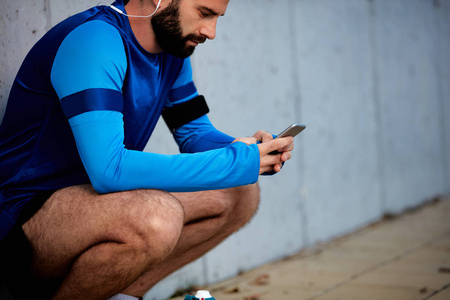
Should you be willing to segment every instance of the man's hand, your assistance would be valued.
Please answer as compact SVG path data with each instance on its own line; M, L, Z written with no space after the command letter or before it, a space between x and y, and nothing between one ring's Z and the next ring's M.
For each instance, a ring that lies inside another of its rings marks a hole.
M260 154L260 174L267 172L273 171L278 172L280 171L283 163L284 162L290 159L292 155L291 152L294 148L294 143L293 145L294 137L285 137L271 140L260 144L258 146ZM276 154L269 154L274 151L279 152Z
M247 144L248 145L255 144L258 142L264 143L273 139L273 136L269 133L261 130L257 132L251 137L243 137L237 138L232 142L243 142Z
M258 146L260 155L260 170L259 174L272 171L279 172L281 169L283 162L284 162L290 159L292 155L291 152L294 148L293 137L286 137L277 139L273 139L273 137L270 133L263 131L258 131L251 137L247 137L237 138L232 142L243 142L248 145L257 143L258 141L261 142ZM268 154L275 151L279 153L275 154Z

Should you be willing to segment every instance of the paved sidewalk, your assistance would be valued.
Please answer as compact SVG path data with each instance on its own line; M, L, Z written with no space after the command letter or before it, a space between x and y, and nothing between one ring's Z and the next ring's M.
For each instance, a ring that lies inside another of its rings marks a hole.
M305 300L350 300L355 299L372 300L450 300L450 197L431 203L411 212L406 213L398 217L388 218L348 236L282 261L264 266L224 282L202 288L210 290L212 295L218 300L257 300L280 299ZM179 300L184 298L173 298Z

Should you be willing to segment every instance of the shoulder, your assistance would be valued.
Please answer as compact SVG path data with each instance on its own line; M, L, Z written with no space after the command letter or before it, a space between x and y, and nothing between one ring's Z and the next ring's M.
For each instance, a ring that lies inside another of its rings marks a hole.
M51 74L51 80L60 98L81 90L91 88L112 88L116 90L120 90L124 79L127 67L127 57L123 40L119 31L116 27L104 21L98 20L92 20L78 26L69 33L62 42L58 50L53 63Z
M60 47L69 46L74 48L78 51L87 52L87 51L96 52L106 49L109 49L104 54L106 55L112 51L117 51L117 49L123 48L123 41L118 29L113 25L101 20L92 20L94 21L89 21L80 25L71 31L66 37Z

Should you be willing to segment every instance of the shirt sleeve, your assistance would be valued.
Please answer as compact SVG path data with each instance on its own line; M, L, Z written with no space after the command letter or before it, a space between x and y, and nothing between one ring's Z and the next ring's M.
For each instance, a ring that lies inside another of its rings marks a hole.
M78 106L86 106L84 111L82 110L78 113L92 110L96 110L96 106L103 108L108 108L109 104L109 97L102 94L105 93L114 94L114 92L121 93L126 73L127 65L127 59L122 39L117 29L103 21L90 21L74 29L65 39L60 46L54 60L51 73L51 81L61 101L65 113L68 114L68 109ZM82 93L92 93L88 99L96 98L95 104L92 100L89 103L78 103L83 96L74 99L70 97Z
M190 58L186 58L183 63L183 65L176 80L173 85L169 93L166 103L166 107L171 107L175 105L179 104L192 99L198 96L198 93L192 77L192 69L191 65Z
M113 26L101 21L90 21L71 32L62 43L55 58L51 75L52 83L61 101L63 110L69 121L81 159L93 186L97 192L104 193L144 188L165 190L171 192L195 191L226 188L254 183L258 180L259 166L259 151L256 145L247 145L243 143L235 143L227 147L205 152L167 155L130 150L124 146L124 126L122 110L123 105L122 86L126 74L127 60L121 36ZM185 87L186 81L180 79L173 89L178 92ZM195 96L196 91L189 96ZM181 101L188 99L184 97Z
M175 140L179 146L180 152L185 153L190 153L201 152L225 147L229 145L236 139L216 129L211 123L207 115L205 115L180 127L173 133Z
M88 112L69 119L83 163L94 187L100 193L146 188L159 189L171 192L183 192L229 188L254 183L258 180L259 166L259 151L257 145L247 145L241 142L234 143L227 147L199 153L168 155L129 150L123 146L123 124L122 115L117 112L100 111L102 112Z
M173 133L175 140L179 147L181 153L190 153L201 152L221 148L228 146L233 142L234 138L216 129L212 124L207 116L203 115L195 120L181 126ZM186 58L177 79L172 87L167 100L166 107L171 107L190 100L198 96L198 93L192 78L192 68L189 58Z

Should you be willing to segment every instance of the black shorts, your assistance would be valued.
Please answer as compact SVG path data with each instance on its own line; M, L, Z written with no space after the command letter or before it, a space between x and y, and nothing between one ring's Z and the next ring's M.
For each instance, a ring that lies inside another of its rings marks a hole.
M28 299L50 299L59 284L56 283L33 279L30 273L30 268L32 256L32 248L21 226L28 221L42 206L45 202L55 191L47 191L38 194L30 201L26 204L19 216L18 220L11 230L0 243L0 280L3 284L3 287L0 286L0 295L9 293L13 296L15 300ZM2 290L6 287L6 291Z

